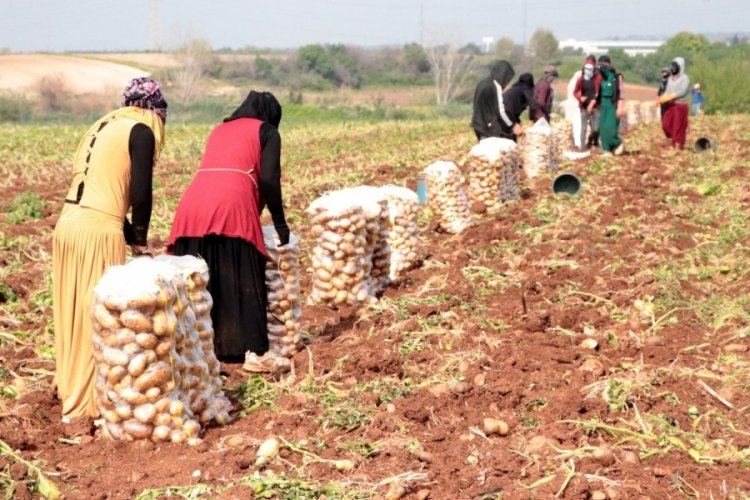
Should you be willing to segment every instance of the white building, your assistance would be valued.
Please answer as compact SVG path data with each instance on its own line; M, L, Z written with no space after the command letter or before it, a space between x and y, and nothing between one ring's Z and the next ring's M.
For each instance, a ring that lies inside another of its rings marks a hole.
M610 50L615 49L620 49L630 56L650 54L656 52L659 47L664 43L664 40L585 40L567 39L559 42L559 49L562 50L567 48L575 50L580 49L583 54L589 54L598 55L606 53Z

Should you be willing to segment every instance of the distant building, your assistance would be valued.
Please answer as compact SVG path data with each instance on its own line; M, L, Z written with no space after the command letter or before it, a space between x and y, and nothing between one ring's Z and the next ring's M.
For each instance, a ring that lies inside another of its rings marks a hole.
M584 40L569 39L560 41L558 45L560 50L569 49L576 50L580 49L583 54L592 54L597 55L606 53L610 50L615 49L620 49L630 56L650 54L656 52L659 47L664 43L664 40Z

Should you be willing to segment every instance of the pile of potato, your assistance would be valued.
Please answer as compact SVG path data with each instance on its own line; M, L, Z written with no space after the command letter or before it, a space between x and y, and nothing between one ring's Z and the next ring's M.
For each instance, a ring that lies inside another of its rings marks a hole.
M372 302L375 298L369 284L368 266L366 254L367 242L366 218L362 207L346 196L328 194L318 198L306 210L311 217L311 233L317 242L311 256L312 270L312 290L307 302L314 305L324 305L341 306L345 305L358 306Z
M552 129L547 121L543 117L532 126L527 129L524 138L521 156L524 171L527 177L532 178L537 176L544 171L550 171L554 168L553 159Z
M459 234L474 224L468 197L463 188L461 173L457 166L452 161L438 161L424 169L427 184L428 200L428 205L437 218L440 227L448 233Z
M573 125L570 121L563 119L564 120L559 120L553 125L552 130L553 155L552 162L553 166L551 170L555 171L564 158L564 151L572 151L574 147L573 130Z
M219 367L213 348L213 331L210 315L212 300L207 288L208 272L205 262L193 257L166 257L152 258L138 258L125 265L110 267L94 289L94 355L96 370L96 404L104 420L104 434L115 440L149 439L155 442L198 443L201 424L228 422L231 404L222 391Z
M415 191L399 186L388 185L379 188L388 201L388 211L390 224L388 234L388 245L390 249L390 257L389 280L394 282L402 278L404 272L412 267L418 261L419 228L418 221L419 207L419 199Z
M268 306L267 315L269 346L269 350L283 357L291 357L300 349L302 342L300 326L301 311L299 269L299 255L300 251L299 238L292 233L287 245L281 246L276 232L273 226L263 226L264 243L270 259L266 261L265 276L266 287L268 292Z
M332 195L343 197L343 199L352 200L362 208L365 218L366 240L365 257L367 274L371 291L376 295L382 293L390 282L389 273L390 269L391 251L389 243L390 221L388 206L388 199L379 188L371 186L358 186L340 190Z

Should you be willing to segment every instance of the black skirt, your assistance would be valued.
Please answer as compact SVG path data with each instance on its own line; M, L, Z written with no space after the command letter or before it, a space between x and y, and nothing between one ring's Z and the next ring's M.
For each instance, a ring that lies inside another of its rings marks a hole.
M246 350L262 355L269 349L266 314L268 301L265 280L265 257L256 247L243 239L216 235L209 235L204 237L181 237L175 243L172 250L175 255L193 255L204 259L208 265L209 273L208 289L213 299L211 317L215 334L214 341L215 353L220 360L227 362L243 362Z

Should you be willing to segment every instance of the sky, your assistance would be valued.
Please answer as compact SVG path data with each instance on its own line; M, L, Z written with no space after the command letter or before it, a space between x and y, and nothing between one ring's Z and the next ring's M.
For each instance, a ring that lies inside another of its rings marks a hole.
M269 48L294 48L309 44L339 43L362 47L395 46L416 42L426 46L447 43L459 46L472 43L485 47L484 37L508 37L521 44L529 40L536 29L550 30L557 39L667 38L681 31L706 34L750 31L750 0L372 0L277 0L264 2L244 0L143 0L132 2L106 0L0 0L0 51L25 52L127 51L172 50L191 40L206 40L214 49Z

